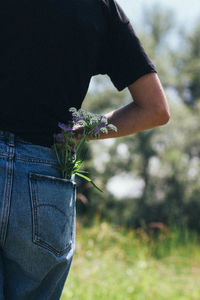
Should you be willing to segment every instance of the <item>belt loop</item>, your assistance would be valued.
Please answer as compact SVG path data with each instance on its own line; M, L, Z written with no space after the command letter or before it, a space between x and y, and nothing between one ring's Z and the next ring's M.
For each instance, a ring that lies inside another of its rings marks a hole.
M8 138L7 136L8 145L14 147L15 145L15 134L10 132L8 132Z

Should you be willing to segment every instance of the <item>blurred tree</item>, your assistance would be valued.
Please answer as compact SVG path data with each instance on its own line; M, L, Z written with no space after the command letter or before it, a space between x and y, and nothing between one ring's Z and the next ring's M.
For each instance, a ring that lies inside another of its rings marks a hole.
M176 22L174 11L167 9L163 6L158 3L154 3L154 5L144 7L143 11L142 24L142 32L139 32L139 36L145 48L152 59L157 68L160 78L164 87L166 88L175 86L176 78L176 70L174 69L174 65L177 58L177 52L173 45L173 34L175 34Z
M160 3L155 3L150 7L144 7L143 12L143 16L142 21L144 26L143 27L144 32L146 32L150 37L153 42L153 52L156 53L154 52L160 49L158 48L163 48L163 44L165 43L175 24L175 18L174 11L170 9L167 9L159 4ZM169 43L168 46L169 48Z
M200 54L200 22L198 22L190 34L182 32L182 44L186 46L182 48L176 64L177 70L181 76L179 76L179 84L177 87L180 94L182 98L187 105L194 105L200 98Z

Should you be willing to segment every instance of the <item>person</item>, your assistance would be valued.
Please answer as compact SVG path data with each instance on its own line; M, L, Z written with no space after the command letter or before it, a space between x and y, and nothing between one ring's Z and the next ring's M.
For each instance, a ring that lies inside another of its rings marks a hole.
M60 298L70 267L75 247L75 179L67 181L60 177L59 170L55 168L56 156L51 147L54 141L52 136L60 132L58 122L66 122L70 117L67 109L72 106L80 108L88 89L91 77L100 74L108 75L117 91L128 88L132 99L130 103L107 114L108 121L118 127L117 133L110 131L107 135L101 134L100 139L130 135L149 128L166 124L170 116L168 105L156 68L148 56L134 30L132 24L119 4L114 0L38 1L10 0L1 2L0 7L1 42L0 69L0 97L1 101L0 120L0 300L55 300Z

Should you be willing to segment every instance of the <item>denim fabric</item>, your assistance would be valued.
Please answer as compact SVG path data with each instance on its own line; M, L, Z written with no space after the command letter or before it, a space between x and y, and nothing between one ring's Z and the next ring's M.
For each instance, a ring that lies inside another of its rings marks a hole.
M23 140L13 134L13 133L0 130L0 300L55 300L59 299L70 268L75 248L76 186L74 179L68 180L61 178L59 170L55 168L57 161L54 151L50 148L30 143Z

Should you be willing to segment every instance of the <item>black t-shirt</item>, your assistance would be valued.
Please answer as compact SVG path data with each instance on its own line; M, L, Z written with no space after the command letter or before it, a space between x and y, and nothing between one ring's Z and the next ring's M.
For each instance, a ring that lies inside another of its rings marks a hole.
M1 103L0 112L0 129L12 132L18 136L32 143L50 147L53 142L53 134L60 132L58 122L65 122L71 117L67 110L72 106L80 108L88 89L91 77L98 74L107 74L118 91L122 90L147 73L156 72L155 67L145 52L127 16L115 0L38 0L5 0L0 2L0 99Z

